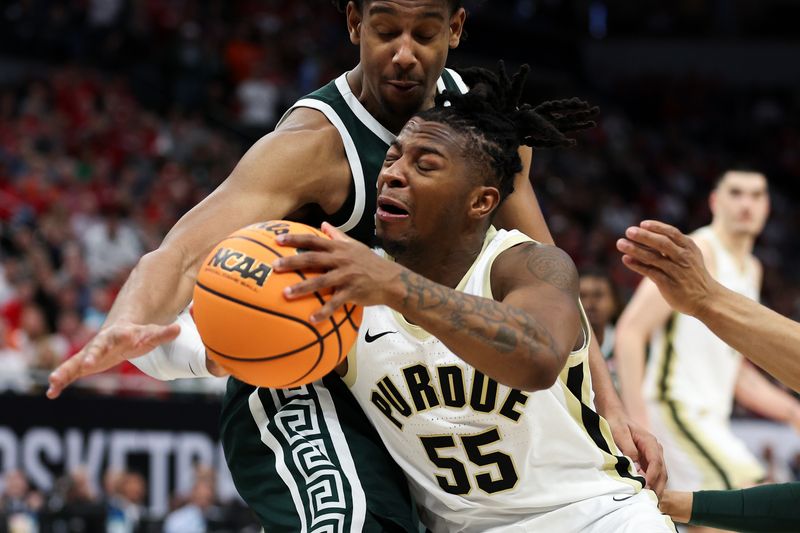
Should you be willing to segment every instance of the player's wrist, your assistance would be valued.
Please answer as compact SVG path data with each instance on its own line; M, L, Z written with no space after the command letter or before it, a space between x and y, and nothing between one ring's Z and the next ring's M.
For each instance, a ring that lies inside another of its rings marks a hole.
M677 522L682 523L687 523L691 520L691 516L693 501L693 493L689 492L682 492L665 490L662 495L659 501L659 508L661 512L668 515Z
M723 286L714 280L710 280L710 284L705 292L698 297L694 303L693 309L687 310L687 314L701 320L709 316L719 305L725 296Z
M392 267L396 269L396 273L390 277L390 281L382 285L380 292L381 305L385 305L399 311L402 311L401 307L407 298L407 292L406 285L403 280L405 273L410 275L411 271L393 262Z

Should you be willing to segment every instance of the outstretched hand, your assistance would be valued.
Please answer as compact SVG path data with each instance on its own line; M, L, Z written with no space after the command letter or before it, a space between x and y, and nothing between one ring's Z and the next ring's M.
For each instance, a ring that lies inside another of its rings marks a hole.
M652 280L670 306L677 311L694 316L708 300L717 283L711 276L705 266L702 253L693 240L674 227L657 221L647 220L638 225L628 228L623 239L617 240L617 249L623 253L622 261L630 269Z
M177 324L163 325L150 324L142 325L125 322L118 322L103 329L85 345L82 350L59 365L49 376L50 385L46 393L48 398L55 399L61 394L63 390L78 379L105 371L126 360L146 354L161 344L176 339L181 329Z
M286 234L276 237L279 244L307 250L303 253L278 259L271 265L275 272L300 271L314 271L323 273L286 288L283 293L288 300L305 297L316 292L327 292L332 290L333 294L327 302L308 319L314 323L324 322L340 307L348 302L364 306L382 304L386 303L387 288L398 276L403 267L380 257L365 245L348 237L339 230L327 223L323 223L322 230L330 239L308 234Z

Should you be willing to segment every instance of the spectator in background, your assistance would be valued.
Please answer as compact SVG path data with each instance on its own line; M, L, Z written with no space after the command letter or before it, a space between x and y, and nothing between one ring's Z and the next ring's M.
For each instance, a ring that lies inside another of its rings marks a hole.
M105 205L101 211L103 218L95 224L90 226L82 238L86 250L87 260L91 281L95 283L108 281L131 268L137 261L143 252L140 240L136 232L127 221L128 210L125 206L118 204Z
M89 304L84 314L84 323L91 331L97 331L105 320L107 314L111 306L112 298L109 288L102 286L97 286L90 290Z
M135 531L139 523L143 521L146 517L145 499L146 495L146 487L144 478L141 474L134 472L124 472L119 482L117 493L119 497L118 501L121 509L125 517L125 522Z
M581 269L580 277L580 297L588 319L596 335L604 356L608 360L613 355L614 337L614 324L620 308L620 303L618 293L614 283L607 272L603 269L598 267L588 267Z
M612 379L617 387L617 373L614 363L613 352L615 337L615 330L614 323L617 317L620 307L619 297L615 286L608 273L603 269L596 267L588 267L580 270L580 298L589 321L600 345L602 354L608 365Z
M58 317L57 330L58 335L67 342L67 347L66 356L70 357L79 351L93 334L93 331L83 322L80 314L78 311L68 307L63 307Z
M252 129L260 135L272 128L277 120L277 107L280 101L280 84L277 74L269 69L264 63L258 63L250 68L250 75L238 85L236 92L240 107L239 119L242 125Z
M10 280L12 286L14 290L12 294L5 303L0 310L0 314L6 321L12 332L21 326L23 312L24 308L33 303L34 297L37 290L37 285L32 277L20 272L18 276Z
M19 328L12 332L12 341L20 350L30 370L35 371L42 371L43 374L54 368L67 357L69 349L69 344L62 336L50 330L41 307L34 303L29 303L22 310Z
M108 468L103 475L103 481L104 499L103 503L106 513L106 533L133 533L139 522L140 517L140 513L130 512L126 512L130 504L120 495L120 489L125 478L128 473L124 471Z
M20 470L11 470L6 475L3 481L3 490L0 494L0 519L5 520L7 524L0 524L0 530L5 530L16 533L35 533L38 529L38 514L42 507L43 502L41 494L30 489L28 481Z
M27 362L21 351L10 344L11 338L10 332L7 323L4 318L0 315L0 392L10 390L17 392L24 392L29 389L31 384Z
M189 498L186 503L167 515L164 524L164 533L205 533L209 528L209 522L216 522L222 519L220 510L214 506L215 500L215 487L213 473L209 475L198 469L194 485Z
M47 503L47 516L43 517L43 521L48 522L49 531L79 531L83 533L105 533L106 514L105 509L98 496L92 489L86 470L82 468L77 468L68 474L56 480L54 489Z

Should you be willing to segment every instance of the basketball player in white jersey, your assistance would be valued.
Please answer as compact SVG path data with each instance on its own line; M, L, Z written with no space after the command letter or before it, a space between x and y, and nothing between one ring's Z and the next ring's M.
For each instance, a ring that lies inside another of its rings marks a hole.
M309 251L273 262L275 271L312 269L328 272L287 289L286 298L302 298L322 289L335 291L330 301L309 317L313 322L323 321L346 300L366 306L358 340L341 370L344 379L408 479L425 526L435 532L538 531L643 532L674 531L670 521L657 510L653 493L642 489L643 481L612 441L607 423L592 410L587 350L591 330L578 302L578 275L570 258L558 248L537 243L518 231L495 230L490 225L495 210L513 189L513 175L520 168L519 143L540 144L550 126L528 106L517 106L524 76L516 75L512 83L488 73L468 94L438 97L435 109L416 114L393 142L378 179L377 233L384 248L376 253L327 224L322 228L332 239L284 234L282 243Z
M738 354L693 317L673 312L652 281L644 279L618 322L615 354L623 398L632 414L654 431L664 446L671 487L679 490L720 489L752 485L763 477L763 470L741 441L732 434L729 421L734 397L744 406L764 416L800 427L800 404L789 395L773 385ZM697 230L692 236L702 252L708 269L721 284L754 300L758 298L763 269L752 253L754 242L764 226L769 210L768 186L765 176L759 172L732 170L722 175L709 200L713 218L711 225ZM645 352L649 340L649 358L645 368Z

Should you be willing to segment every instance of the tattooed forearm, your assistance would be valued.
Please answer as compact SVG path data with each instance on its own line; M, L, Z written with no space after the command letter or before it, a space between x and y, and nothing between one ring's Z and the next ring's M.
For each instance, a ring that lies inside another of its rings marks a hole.
M527 257L526 266L529 272L542 281L553 286L566 293L577 298L578 292L578 279L574 264L567 254L555 246L545 245L535 245Z
M554 340L547 329L522 310L496 301L459 292L437 284L413 272L405 271L400 275L405 291L403 303L406 309L424 313L436 313L446 322L447 328L454 333L464 333L481 341L498 352L507 353L518 351L523 355L534 359L543 353L553 356L558 360Z

